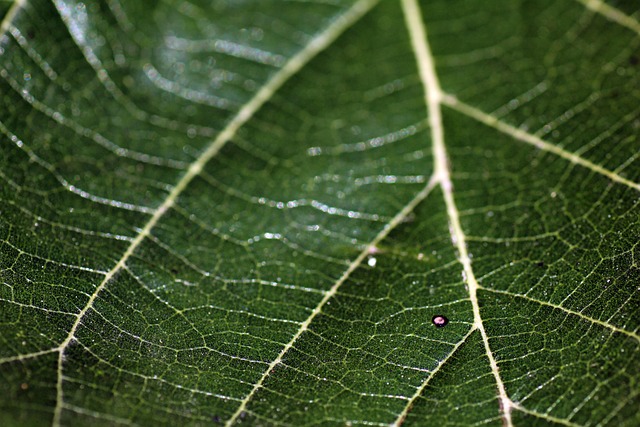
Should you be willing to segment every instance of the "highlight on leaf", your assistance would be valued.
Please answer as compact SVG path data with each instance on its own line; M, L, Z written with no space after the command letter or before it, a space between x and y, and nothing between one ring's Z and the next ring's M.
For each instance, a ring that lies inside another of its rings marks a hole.
M432 0L235 1L19 0L0 2L0 422L2 426L166 425L359 426L488 425L640 426L640 299L638 253L640 238L640 67L640 5L600 0L482 2Z

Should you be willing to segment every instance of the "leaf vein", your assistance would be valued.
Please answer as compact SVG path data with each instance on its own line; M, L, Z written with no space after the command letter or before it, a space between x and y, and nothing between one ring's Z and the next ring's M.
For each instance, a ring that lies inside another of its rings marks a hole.
M437 183L434 176L429 181L425 187L398 213L360 253L356 259L352 261L343 274L325 295L289 342L284 347L278 356L270 365L234 414L226 423L227 427L231 426L245 410L247 404L253 397L257 391L262 387L264 382L274 368L281 363L284 356L292 347L299 338L308 328L313 319L319 314L326 303L337 294L339 288L370 254L370 250L386 237L396 226L402 223L409 213L428 196ZM371 1L369 6L374 5Z
M438 362L434 369L430 371L429 375L417 389L413 396L409 399L407 404L404 409L397 418L391 425L393 427L398 427L402 425L412 407L415 402L423 393L425 389L431 381L440 370L454 355L457 351L477 329L475 326L472 326L466 334L461 338L459 342L454 345L448 355L443 359Z
M628 336L634 339L640 343L640 336L635 332L626 330L617 326L613 325L607 321L599 320L583 314L579 312L554 303L543 301L529 296L525 294L518 294L507 291L489 288L479 285L477 289L481 289L485 291L495 293L507 295L512 297L524 299L538 304L562 311L573 316L576 316L591 323L596 324L611 330Z
M512 402L506 392L504 383L500 375L498 366L489 344L489 339L484 327L477 296L478 284L471 266L471 260L467 251L465 234L460 223L458 209L455 203L452 184L445 145L443 123L441 113L441 105L445 96L439 83L432 54L428 42L426 29L422 19L422 13L416 0L402 0L406 24L412 44L424 90L425 102L428 109L428 115L431 131L433 156L435 164L435 176L442 190L444 196L452 241L458 252L458 258L463 267L463 275L467 284L474 315L474 327L480 331L486 352L496 384L504 423L508 427L512 427L511 414Z
M520 141L531 145L537 148L554 154L572 163L586 168L613 181L631 188L640 191L640 183L636 183L623 177L618 174L592 162L574 153L565 150L523 130L515 127L499 119L495 116L484 112L472 106L461 101L454 96L443 92L441 99L442 103L459 112Z
M267 81L256 93L238 112L201 155L193 162L159 207L153 211L153 215L135 237L122 256L97 287L82 310L78 314L76 319L68 335L59 347L56 388L56 403L52 422L53 426L60 426L63 406L63 364L65 351L74 340L76 332L82 323L82 319L93 306L100 293L117 273L125 267L127 261L146 238L151 234L151 230L156 226L165 213L173 207L177 199L194 178L199 175L206 164L215 157L227 142L232 139L238 130L242 126L267 102L288 79L294 75L314 57L328 46L348 27L371 8L377 2L373 0L362 0L349 10L350 16L344 16L333 23L309 42L306 46L288 60L286 64ZM59 6L64 8L59 1L55 1Z
M620 10L600 0L575 0L577 1L589 9L622 26L627 28L640 35L640 22L632 17L624 13Z

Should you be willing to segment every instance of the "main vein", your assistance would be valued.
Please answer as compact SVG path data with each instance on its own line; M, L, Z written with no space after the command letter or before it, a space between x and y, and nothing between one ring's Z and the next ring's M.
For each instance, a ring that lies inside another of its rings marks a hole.
M246 103L199 157L191 164L186 172L162 203L154 212L150 219L138 233L114 267L109 271L90 297L83 309L79 313L68 335L58 348L59 353L56 384L57 394L52 425L56 426L60 425L63 402L62 372L65 350L74 339L76 332L81 324L84 317L93 306L99 294L119 271L124 268L128 260L142 242L150 235L151 231L165 214L174 204L176 200L194 178L199 175L203 168L253 115L262 107L285 82L320 52L330 45L342 32L348 28L371 8L378 0L360 0L342 15L333 22L322 32L318 34L302 49L287 61L283 67L266 82L250 100Z
M442 189L446 206L450 229L451 237L458 251L459 260L462 265L467 284L474 315L474 328L479 330L497 387L504 425L512 427L511 412L514 404L507 395L497 364L490 347L489 340L482 321L477 295L478 284L471 266L471 261L466 248L466 238L460 223L458 210L453 195L453 185L451 180L444 140L444 134L441 110L441 106L443 94L439 84L434 62L427 39L427 32L423 22L420 8L416 0L402 0L405 18L418 65L420 77L425 91L425 100L428 110L432 141L435 166L435 176Z

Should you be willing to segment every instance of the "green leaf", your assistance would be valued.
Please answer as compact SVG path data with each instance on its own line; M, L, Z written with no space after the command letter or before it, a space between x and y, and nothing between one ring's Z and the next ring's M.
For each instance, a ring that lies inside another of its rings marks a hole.
M635 426L640 425L640 106L640 14L637 3L612 0L475 2L401 0L251 1L17 0L0 5L0 425L291 425L500 425ZM434 325L436 315L449 319L444 328Z

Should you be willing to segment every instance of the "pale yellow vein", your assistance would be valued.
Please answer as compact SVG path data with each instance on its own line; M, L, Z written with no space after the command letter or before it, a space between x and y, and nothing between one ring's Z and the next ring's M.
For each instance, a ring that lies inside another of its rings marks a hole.
M38 357L44 355L57 352L59 347L55 347L50 349L34 352L24 354L20 354L15 356L0 358L0 364L10 363L18 361L22 361Z
M552 416L552 415L540 413L526 408L519 404L515 403L513 405L514 409L529 415L555 423L569 427L582 427L581 425L574 423L564 419Z
M28 0L17 0L13 2L13 3L4 18L0 24L0 36L1 36L7 33L12 25L19 10L23 8L27 1Z
M499 119L495 116L484 112L474 107L459 100L455 97L449 94L443 93L441 99L442 103L463 114L468 116L517 140L531 145L543 150L554 154L574 164L584 167L613 181L624 185L636 190L640 191L640 183L636 183L629 180L612 171L609 170L560 147L549 143L536 136L515 127Z
M391 231L405 220L408 215L414 210L416 206L424 200L435 186L438 182L432 177L423 189L396 215L391 220L380 232L349 265L343 274L334 284L314 309L308 318L303 322L298 330L263 374L231 418L227 421L226 426L230 427L244 411L248 402L252 399L256 392L260 389L272 370L281 363L284 356L293 346L303 333L308 330L309 326L315 317L321 313L322 309L327 302L336 295L340 287L361 264L368 256L378 243L388 236Z
M626 335L634 339L640 343L640 336L635 332L626 330L602 320L596 319L585 315L579 312L562 306L557 304L536 299L525 294L519 294L506 291L489 288L479 285L479 289L489 292L507 295L513 297L520 298L548 307L559 310L567 314L578 317L589 322L606 328L612 331Z
M640 22L632 17L626 14L620 10L600 0L576 0L589 9L600 14L606 18L623 26L631 30L640 35Z
M377 2L373 0L361 0L343 15L315 37L302 49L287 61L285 65L263 86L258 91L239 111L202 154L191 164L186 172L134 239L113 268L109 271L90 297L83 309L79 313L68 335L59 347L56 388L57 393L53 419L53 426L59 426L63 407L63 372L64 353L66 349L73 340L83 318L93 306L97 297L113 277L124 268L127 261L143 241L150 235L151 231L165 214L174 204L179 196L204 167L254 114L257 110L261 108L288 79L295 74L314 57L328 46L347 28L373 6Z
M504 423L507 427L512 427L511 412L513 403L507 395L504 383L500 375L498 366L489 344L489 339L482 320L477 294L478 284L471 266L471 261L466 248L466 237L460 223L458 210L454 198L444 139L444 132L440 106L443 98L443 93L439 84L434 62L427 39L427 32L423 22L420 8L416 0L403 0L402 2L407 26L416 58L420 76L425 92L425 103L427 104L435 164L435 174L443 191L447 212L452 240L457 249L459 260L463 267L463 271L473 309L474 319L474 327L479 330L496 384Z
M469 330L460 340L459 342L455 344L447 356L443 359L439 361L435 368L431 371L427 377L409 400L405 407L394 422L389 427L398 427L402 425L413 405L418 398L423 395L424 390L439 371L454 355L457 351L467 340L472 333L478 329L474 326L469 329Z

